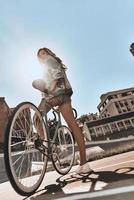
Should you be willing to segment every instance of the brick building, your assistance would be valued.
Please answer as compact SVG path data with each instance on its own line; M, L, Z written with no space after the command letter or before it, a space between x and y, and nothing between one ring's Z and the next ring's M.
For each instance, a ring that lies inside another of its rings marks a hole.
M10 111L11 111L9 107L6 102L4 97L0 97L0 143L4 142L3 141L5 128L8 120L9 114L10 116Z
M10 116L13 111L14 108L9 108L8 104L6 102L4 97L0 97L0 147L1 147L3 143L4 135L7 123ZM29 110L25 111L25 115L24 116L23 115L22 120L21 124L22 123L24 122L25 124L22 126L26 128L25 129L29 130L29 126L27 122L26 124L25 121L25 120L23 121L23 118L25 116L25 117L27 120L28 123L29 117L29 113L28 111ZM21 128L21 131L19 125L18 127L19 122L17 125L17 122L15 127L14 125L14 129L16 129L16 130L15 134L17 131L20 135L21 132L21 138L23 134L24 136L24 130L23 132ZM21 116L19 116L20 120L21 118Z

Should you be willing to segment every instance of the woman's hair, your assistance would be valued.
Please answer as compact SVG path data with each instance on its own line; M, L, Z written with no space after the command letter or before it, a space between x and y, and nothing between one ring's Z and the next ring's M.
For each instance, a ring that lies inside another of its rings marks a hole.
M134 44L133 42L130 46L130 48L134 49Z
M56 59L58 63L60 63L63 68L66 69L68 68L63 64L61 59L58 57L57 57L55 53L54 53L49 49L45 47L41 48L40 48L37 53L38 58L39 56L40 51L44 50L48 55L50 55Z

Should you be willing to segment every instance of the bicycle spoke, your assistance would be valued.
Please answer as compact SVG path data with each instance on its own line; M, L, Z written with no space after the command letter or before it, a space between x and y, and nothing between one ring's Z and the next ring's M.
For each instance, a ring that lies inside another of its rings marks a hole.
M74 143L72 135L69 129L65 126L60 126L58 130L57 138L55 146L53 148L53 152L54 152L52 156L53 160L52 159L55 168L60 174L65 175L71 168L73 164L74 156Z
M22 141L22 139L16 130L13 128L13 131L17 133L16 134Z
M18 117L19 120L22 127L20 128L23 128L25 130L24 124L22 122L19 115L18 115L17 119ZM16 122L17 124L17 121Z
M19 122L16 121L16 122L15 126L16 124L20 127L20 131L22 131L25 135L24 127L21 127L19 123Z
M21 156L12 163L13 166L22 158L25 152L22 154L21 155Z
M22 164L24 160L24 155L23 158L21 162L20 167L18 178L19 180L20 178L20 177L22 170Z
M5 158L7 158L8 162L5 161L6 168L8 171L8 177L12 184L12 185L17 192L22 195L29 195L33 193L40 185L47 167L48 151L44 149L48 149L48 144L47 132L42 120L42 116L37 107L32 104L28 102L24 102L15 107L15 109L9 121L6 132L6 141L5 146L6 144ZM34 117L36 113L37 125L42 130L44 141L47 141L45 144L45 148L42 147L44 145L42 140L39 138L39 134L37 130L34 121ZM39 149L37 149L36 141L38 143ZM45 151L46 156L42 156ZM43 149L41 154L41 148ZM39 139L39 143L37 140Z
M16 142L18 143L11 144L11 147L22 144L26 143L26 141L22 141L20 142Z
M27 128L26 125L26 123L29 127L30 129L30 125L26 118L25 114L22 112L22 114L24 118L25 124L25 128ZM24 111L25 113L25 110ZM29 118L29 120L30 120L30 119Z

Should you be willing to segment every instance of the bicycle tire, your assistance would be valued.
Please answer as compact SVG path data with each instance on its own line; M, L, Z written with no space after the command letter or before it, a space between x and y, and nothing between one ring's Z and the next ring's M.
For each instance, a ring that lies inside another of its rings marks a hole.
M68 173L71 169L73 165L75 156L75 151L74 140L72 134L70 130L67 126L62 125L58 128L58 132L57 137L54 144L53 143L52 152L52 162L55 169L59 174L64 175ZM61 137L61 142L60 139L58 137ZM60 133L61 130L61 135Z
M31 109L30 111L28 109L28 115L30 112L30 117L31 116L32 109L34 110L38 116L42 123L42 127L44 132L45 139L47 140L47 132L40 112L37 107L33 104L29 102L23 102L16 106L11 116L10 117L6 128L4 140L4 158L7 175L12 186L17 193L24 196L28 196L33 194L37 190L41 183L44 177L46 171L47 165L47 156L45 156L39 152L34 149L35 145L33 148L32 146L29 141L26 141L26 136L30 138L30 137L26 135L24 136L25 140L24 141L22 140L21 142L21 137L18 133L14 131L12 133L12 131L15 125L16 127L17 121L17 115L21 114L21 110L22 112L24 107L25 108ZM19 178L23 177L23 172L25 175L25 179L22 180L24 181L26 179L36 177L40 170L41 171L41 175L40 175L38 180L35 183L32 179L33 182L31 186L26 186L22 184L19 180ZM19 173L19 177L17 177L18 174L17 169L14 169L17 162L19 165L21 157L23 157L20 166L21 164L22 175L20 171ZM29 128L29 134L31 134L31 141L35 142L34 137L35 132L30 132L30 125ZM38 172L36 172L37 170L37 162L35 167L36 156L37 157L38 165L40 161L40 166L42 163L42 167L39 168L39 164L38 167ZM25 162L24 162L24 166L22 165L24 160L25 161L26 161L26 157L28 157L28 164L25 164ZM32 159L31 160L29 155L29 154L33 153ZM21 150L23 156L20 156ZM13 134L17 134L16 138ZM25 149L23 146L25 143ZM21 144L19 148L19 146L19 143ZM14 144L18 145L18 146L15 146ZM31 145L31 149L30 150L30 145ZM15 140L17 141L15 144ZM26 146L27 144L27 148L26 150ZM48 153L46 150L46 154ZM30 163L30 167L29 169L29 165ZM28 119L27 117L26 120ZM46 145L48 144L47 142ZM16 156L16 161L15 159ZM34 168L34 173L33 171Z

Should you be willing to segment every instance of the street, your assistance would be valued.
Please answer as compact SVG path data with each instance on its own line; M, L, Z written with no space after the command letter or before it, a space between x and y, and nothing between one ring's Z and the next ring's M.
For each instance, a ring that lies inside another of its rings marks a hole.
M13 189L9 182L5 182L0 184L0 200L22 200L27 199L31 200L58 199L60 200L65 199L94 199L96 200L101 197L107 199L112 200L115 195L119 195L119 199L123 200L128 198L129 200L133 196L134 188L133 184L134 180L134 151L126 153L106 158L100 160L94 161L90 163L91 167L94 171L92 174L82 176L75 174L75 170L78 166L74 166L71 171L71 172L64 176L62 176L53 171L46 173L43 181L40 187L36 193L32 196L28 197L23 197L17 194ZM125 197L126 194L130 197Z

